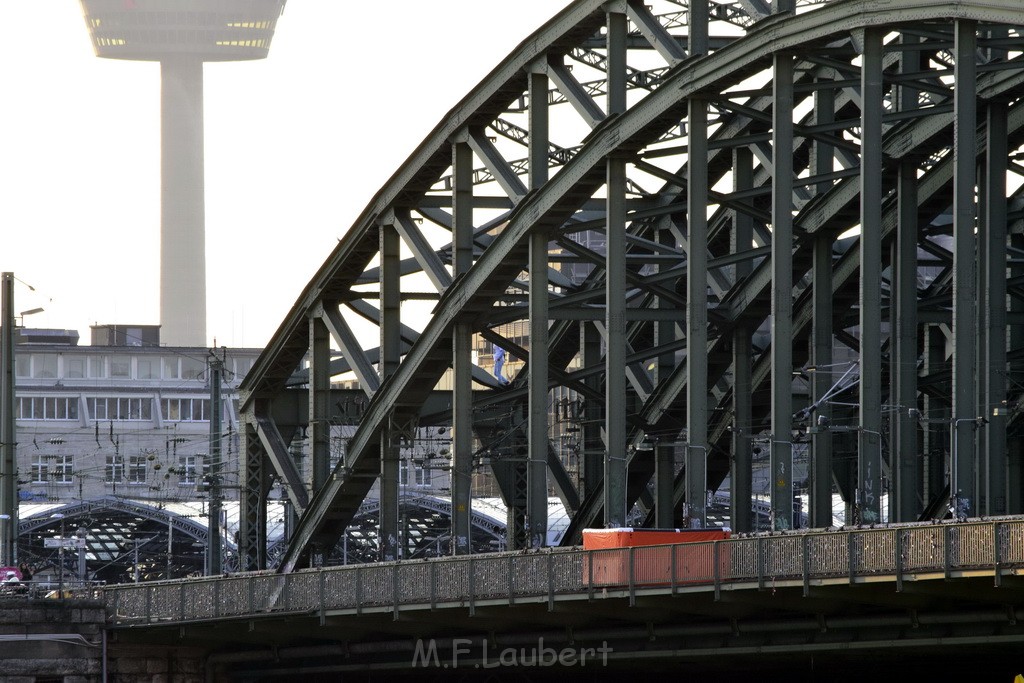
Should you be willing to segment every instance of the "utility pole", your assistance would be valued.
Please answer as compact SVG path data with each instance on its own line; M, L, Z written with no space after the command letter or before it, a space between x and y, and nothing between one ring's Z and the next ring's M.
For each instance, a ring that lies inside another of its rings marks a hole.
M209 366L210 400L209 477L209 496L210 496L208 529L207 564L209 575L219 575L222 571L222 561L220 528L221 506L221 417L222 413L221 386L224 367L223 358L218 358L215 350L210 353Z
M2 322L0 326L0 359L2 363L0 383L0 566L16 566L16 542L18 523L17 488L16 438L14 414L15 392L14 330L14 274L5 271L2 275Z

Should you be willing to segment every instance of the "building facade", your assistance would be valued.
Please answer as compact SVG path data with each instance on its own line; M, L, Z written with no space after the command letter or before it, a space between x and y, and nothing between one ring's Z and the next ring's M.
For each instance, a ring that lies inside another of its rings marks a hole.
M18 328L15 351L18 496L22 502L64 502L113 496L157 502L172 502L201 499L205 496L204 468L209 468L211 399L208 349L160 346L158 326L93 326L91 346L79 345L77 332ZM238 449L237 387L261 349L216 349L225 362L222 386L222 489L224 497L237 498Z

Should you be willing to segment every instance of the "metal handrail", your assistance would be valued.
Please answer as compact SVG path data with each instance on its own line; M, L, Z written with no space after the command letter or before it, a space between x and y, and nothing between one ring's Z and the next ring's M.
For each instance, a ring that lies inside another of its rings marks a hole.
M512 605L520 601L546 602L551 610L558 595L593 601L607 595L627 596L632 605L639 590L663 590L675 593L686 587L720 591L723 584L747 583L753 586L790 581L807 589L811 581L827 579L855 581L868 577L892 577L900 586L905 576L981 570L1004 571L1024 566L1024 517L995 520L948 523L895 525L874 528L773 533L694 543L593 550L562 548L311 569L285 574L259 572L172 581L105 586L100 591L107 602L113 625L185 623L289 613L323 614L330 611L393 611L396 619L402 608L426 609L460 604L474 610L480 603Z

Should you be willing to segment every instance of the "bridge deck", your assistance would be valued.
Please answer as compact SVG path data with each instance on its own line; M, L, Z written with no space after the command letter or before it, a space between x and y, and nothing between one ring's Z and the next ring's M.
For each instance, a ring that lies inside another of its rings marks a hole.
M472 614L477 608L542 603L552 612L559 602L626 598L631 605L644 596L712 592L717 600L726 592L799 587L805 596L819 586L888 583L903 592L906 582L988 576L994 586L1024 570L1024 518L896 526L866 529L780 533L710 542L603 550L559 549L313 569L286 574L252 573L213 578L113 586L104 589L115 628L145 625L179 625L290 614L362 614L390 612L396 620L406 612L460 607Z

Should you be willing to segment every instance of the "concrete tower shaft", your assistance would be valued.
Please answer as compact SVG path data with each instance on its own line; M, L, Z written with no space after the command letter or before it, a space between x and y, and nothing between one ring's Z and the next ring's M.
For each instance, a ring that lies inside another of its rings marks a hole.
M277 20L284 9L284 0L80 0L96 55L104 58L161 62L161 249L160 304L161 340L169 346L206 346L206 293L203 92L203 63L207 61L235 61L261 59L267 57Z

